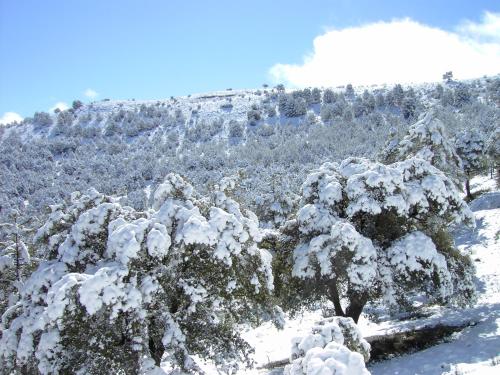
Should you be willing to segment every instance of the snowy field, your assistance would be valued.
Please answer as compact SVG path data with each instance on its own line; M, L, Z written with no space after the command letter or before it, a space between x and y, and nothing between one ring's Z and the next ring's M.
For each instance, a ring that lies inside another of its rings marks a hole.
M476 229L457 231L455 235L455 241L460 250L470 254L477 267L477 276L478 302L473 308L463 309L436 308L432 315L422 319L409 321L389 320L375 324L362 317L359 324L365 338L440 324L460 325L472 322L471 326L455 334L448 340L425 350L369 365L369 371L374 375L431 375L500 374L500 192L493 190L495 186L494 180L486 176L480 176L472 180L472 191L489 191L471 203L471 207L474 212L476 221ZM321 311L306 313L299 317L287 320L284 330L279 330L269 323L245 332L244 336L255 348L255 359L260 370L248 370L241 373L252 374L280 374L282 369L266 370L261 367L272 362L287 360L290 355L290 341L293 337L307 334L314 323L321 318Z

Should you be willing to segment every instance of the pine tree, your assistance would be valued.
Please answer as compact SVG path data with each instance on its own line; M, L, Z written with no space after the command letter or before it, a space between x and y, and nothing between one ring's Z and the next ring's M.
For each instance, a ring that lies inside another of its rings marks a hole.
M366 303L381 298L393 308L408 306L413 292L426 294L429 302L467 304L474 299L473 266L469 258L461 255L453 246L447 233L449 223L473 223L473 216L451 180L440 171L422 159L413 158L389 165L369 162L365 159L348 158L340 164L327 163L311 173L303 184L301 206L295 218L284 227L281 247L277 249L275 264L277 294L283 296L284 307L289 308L326 297L334 304L336 315L350 317L357 321ZM342 299L349 301L347 307L342 306Z
M449 138L443 123L438 117L437 110L433 109L427 112L414 124L409 128L405 136L397 143L392 140L390 140L378 159L385 163L392 163L410 158L415 157L428 161L432 165L442 171L452 178L455 183L459 186L459 181L463 176L463 168L462 161L456 152L454 144Z
M494 171L496 168L497 180L497 186L500 186L500 129L498 128L489 136L486 146L486 150L490 161L491 167Z
M471 129L469 130L465 130L456 135L455 139L455 143L457 154L461 158L465 175L465 189L468 200L472 200L472 197L470 189L470 179L482 171L486 169L487 161L485 151L485 143L484 136L477 130Z
M332 89L326 89L323 94L323 103L326 104L330 104L336 101L337 96L333 91Z
M0 223L0 318L9 307L16 303L19 298L19 293L27 276L29 275L32 267L32 260L29 249L25 242L31 230L28 225L31 220L22 218L18 210L11 210L7 216L9 222Z
M75 373L98 374L106 373L147 374L163 373L158 366L171 369L172 373L202 373L191 355L212 359L222 371L232 372L242 361L249 363L250 348L233 327L266 308L273 282L269 253L257 246L261 236L256 216L250 212L243 213L237 203L226 195L224 185L209 198L198 197L191 186L176 174L170 174L154 193L152 210L140 212L119 204L117 200L91 190L87 195L73 194L69 205L55 207L48 220L37 233L38 248L47 258L25 283L19 302L4 319L0 344L1 366L7 371L21 370L27 373Z

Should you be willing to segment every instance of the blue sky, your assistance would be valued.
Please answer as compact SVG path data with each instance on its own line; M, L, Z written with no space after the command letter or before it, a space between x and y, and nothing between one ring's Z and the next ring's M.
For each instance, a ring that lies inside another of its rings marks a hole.
M316 58L313 41L331 29L337 30L408 17L420 24L453 32L467 20L480 24L486 11L499 14L500 2L483 0L427 1L321 0L230 1L104 0L70 1L0 0L0 116L6 112L14 112L24 117L32 115L34 111L48 110L59 102L70 103L75 99L153 99L228 88L249 88L279 80L298 86L315 80L304 73L304 56ZM332 77L327 83L336 83L338 78ZM329 38L323 38L328 49ZM497 38L489 43L499 44ZM327 65L328 61L313 66ZM284 64L273 70L275 64Z

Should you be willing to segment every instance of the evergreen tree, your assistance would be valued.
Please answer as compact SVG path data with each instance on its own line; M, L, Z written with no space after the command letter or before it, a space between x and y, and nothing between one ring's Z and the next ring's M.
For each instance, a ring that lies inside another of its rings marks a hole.
M315 88L312 89L311 94L311 104L319 104L321 101L321 93L320 89L319 89L315 87Z
M428 161L430 164L444 172L458 185L460 179L463 175L463 168L461 159L457 154L454 145L448 136L443 123L438 117L436 109L432 109L420 117L420 120L411 126L404 137L397 143L391 140L382 152L380 156L380 160L385 163L391 163L413 157L416 157Z
M336 315L350 317L357 321L366 303L381 298L387 305L395 307L407 306L415 293L424 293L431 303L454 303L461 305L470 303L474 299L473 265L469 258L461 255L453 246L446 228L451 223L473 223L473 215L461 198L453 183L440 171L422 159L413 158L386 166L363 159L350 158L339 164L327 163L311 173L303 184L301 206L295 219L287 223L283 230L282 242L275 256L276 288L277 294L283 296L284 307L289 308L326 297L334 304ZM348 301L347 307L341 306L344 298Z
M346 97L351 99L354 98L355 94L352 84L347 84L345 90L345 95Z
M405 94L401 84L397 84L393 87L392 92L392 104L397 107L401 108L404 100Z
M469 130L465 130L459 133L455 138L455 143L457 154L461 158L465 175L465 189L468 200L472 200L472 197L470 189L470 179L480 172L486 170L487 162L485 151L485 143L484 136L477 130L471 129Z
M336 94L330 89L326 89L323 94L323 103L328 104L330 104L336 101Z
M8 222L0 223L0 318L5 311L16 303L19 297L19 293L27 276L31 271L33 261L26 243L30 230L29 225L30 219L23 219L17 210L11 210L7 216Z
M39 250L47 258L26 282L19 301L3 318L0 345L0 359L3 370L47 374L59 373L112 374L160 374L159 364L175 373L202 373L191 355L212 359L222 371L231 372L243 361L249 362L250 346L238 335L234 325L265 309L273 283L269 253L256 245L262 239L256 216L250 212L243 213L238 204L224 193L228 184L223 180L219 189L210 199L197 197L192 187L177 175L171 173L153 194L153 209L141 212L119 204L117 200L91 190L87 195L73 194L69 205L53 207L53 212L37 234Z
M496 169L497 181L497 186L500 186L500 130L498 127L490 136L487 142L486 149L491 165L494 170Z

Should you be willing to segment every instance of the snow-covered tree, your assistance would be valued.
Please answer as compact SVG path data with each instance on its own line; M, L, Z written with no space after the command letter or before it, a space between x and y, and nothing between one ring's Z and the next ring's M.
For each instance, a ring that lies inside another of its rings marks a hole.
M450 83L453 82L453 72L451 71L447 71L449 72L444 73L442 77L443 79L446 83Z
M500 130L498 127L490 136L487 141L486 150L489 157L492 168L496 169L497 177L497 185L500 186Z
M354 115L357 118L362 116L368 113L367 111L367 107L366 107L362 97L358 96L354 99L354 102L352 106Z
M19 302L3 316L0 349L1 367L8 372L16 370L40 374L71 373L101 374L105 368L107 373L202 373L191 355L212 359L222 370L229 371L243 361L248 360L249 346L236 332L234 325L260 308L265 308L273 283L269 253L256 245L261 238L256 216L250 212L243 213L238 204L222 191L218 191L210 198L197 199L192 187L177 175L171 173L153 194L153 209L141 213L119 204L117 200L92 190L87 195L73 194L68 205L54 206L52 214L35 236L46 259L25 283Z
M307 101L303 98L301 93L295 92L295 95L291 94L286 94L284 93L279 95L278 100L278 107L281 115L288 117L297 117L305 115L307 111Z
M449 138L442 121L437 117L438 113L434 108L427 112L414 124L409 128L405 136L397 143L392 140L388 143L386 148L382 152L380 158L383 163L392 163L413 157L416 157L427 161L431 164L451 177L457 185L463 174L463 168L461 159L457 154L453 143Z
M73 110L77 110L81 108L82 106L83 108L83 103L79 100L75 100L72 102L72 106Z
M345 96L348 98L354 98L355 94L355 92L353 88L352 84L347 84L345 90Z
M327 90L326 88L323 94L323 103L326 104L330 104L336 101L337 97L336 93L331 89L328 88Z
M311 104L319 104L321 101L321 90L318 88L316 87L312 89L311 94Z
M282 246L278 248L275 263L277 295L285 295L285 304L303 303L326 298L334 304L336 315L352 317L356 323L367 301L382 298L388 306L406 306L416 292L426 294L429 302L466 304L474 298L473 266L469 258L461 255L453 246L447 234L447 224L464 222L472 224L473 216L451 180L425 160L414 158L388 165L371 162L365 159L349 158L340 164L326 163L308 176L302 187L302 203L295 219L288 222L283 230ZM298 298L294 298L294 293L303 294Z
M487 96L490 101L498 106L500 106L500 78L496 78L492 79L487 86Z
M407 119L412 118L415 116L417 103L415 96L408 96L404 98L402 105L402 113L404 118Z
M376 103L374 95L366 90L365 90L363 94L363 103L366 109L366 112L368 113L373 112L376 106Z
M465 189L468 199L471 200L472 196L470 190L470 179L482 171L486 169L487 163L485 149L485 143L484 135L476 129L468 129L457 134L455 138L455 145L457 154L461 158L465 175Z
M292 363L284 368L284 374L289 375L324 374L369 375L369 372L366 370L365 363L369 358L370 346L367 341L363 339L361 333L354 322L351 318L336 317L326 319L316 323L312 328L312 333L303 337L297 337L292 340Z
M387 95L387 101L390 105L401 108L402 105L405 97L404 89L402 88L401 84L396 84L393 88Z
M30 229L27 225L30 220L22 219L17 210L12 210L7 216L9 221L0 223L0 316L11 306L15 304L19 297L19 292L26 278L31 271L32 261L28 247L25 243Z
M52 125L53 123L52 117L48 113L44 112L35 112L34 116L33 117L33 123L37 126L44 127Z

